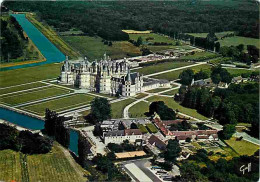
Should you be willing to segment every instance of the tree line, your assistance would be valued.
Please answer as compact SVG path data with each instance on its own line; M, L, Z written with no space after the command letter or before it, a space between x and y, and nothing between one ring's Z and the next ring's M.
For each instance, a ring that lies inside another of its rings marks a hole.
M216 4L210 1L200 2L200 3L188 1L170 1L166 2L154 1L140 1L130 2L126 1L100 2L13 2L5 1L4 5L14 11L29 11L36 12L40 19L55 27L60 32L69 30L72 28L76 28L91 36L97 35L107 40L128 40L129 38L127 34L121 31L122 29L149 30L167 35L176 36L172 34L192 33L235 31L239 34L237 35L257 38L259 37L258 18L258 9L254 1L234 1L232 7L220 3Z

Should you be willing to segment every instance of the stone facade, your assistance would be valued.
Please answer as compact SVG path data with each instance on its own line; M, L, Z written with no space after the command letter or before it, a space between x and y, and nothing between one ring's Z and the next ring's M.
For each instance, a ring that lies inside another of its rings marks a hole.
M91 91L99 93L103 93L112 95L133 96L137 93L142 91L143 83L143 76L139 75L139 73L130 73L129 66L125 58L122 62L113 61L105 54L103 60L102 58L99 62L95 61L91 63L87 61L87 59L80 61L70 61L69 62L67 58L61 69L61 83L64 84L74 85L76 87L84 89L88 89Z

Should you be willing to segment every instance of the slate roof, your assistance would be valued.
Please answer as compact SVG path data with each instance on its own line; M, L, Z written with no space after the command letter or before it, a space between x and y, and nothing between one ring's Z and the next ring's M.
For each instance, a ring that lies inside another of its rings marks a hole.
M125 129L124 131L125 135L142 135L142 133L140 129Z
M162 150L164 150L166 148L166 144L164 142L154 135L152 135L148 140L148 142L152 145L154 145L158 148Z
M108 131L105 135L106 137L117 136L124 136L124 130L118 130L116 131Z

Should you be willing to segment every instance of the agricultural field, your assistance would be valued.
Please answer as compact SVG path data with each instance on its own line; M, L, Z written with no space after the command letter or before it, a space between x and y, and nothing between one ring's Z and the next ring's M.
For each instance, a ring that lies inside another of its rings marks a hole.
M145 75L151 74L163 71L177 68L193 64L194 63L188 62L173 61L171 62L160 63L148 66L138 69L135 70L135 71Z
M60 88L51 86L52 87L46 87L39 89L31 91L25 91L21 93L18 93L0 97L0 102L4 103L5 104L13 106L19 104L42 99L55 96L66 94L72 92L69 90Z
M228 140L225 140L225 142L239 154L242 155L249 155L249 156L254 154L257 150L259 150L260 147L257 145L251 143L242 139L243 140L237 140L237 138L233 137Z
M94 98L93 96L85 94L75 94L73 95L52 100L43 102L37 104L29 105L30 106L21 107L21 109L43 116L45 112L45 109L48 108L53 111L55 111L57 112L73 108L89 104Z
M6 88L1 88L0 91L0 95L3 94L5 94L15 92L24 90L29 89L36 88L44 86L46 86L46 84L39 82L35 82L33 83L26 84L24 85L20 85L12 87Z
M188 68L183 69L170 72L164 73L165 74L161 74L154 76L151 77L153 78L160 79L164 79L171 80L169 81L175 80L179 78L179 74L183 72L184 70L188 69L192 69L195 73L200 71L202 68L202 70L207 72L210 73L210 70L211 66L206 64L202 65L200 65Z
M111 104L112 116L112 118L122 118L123 116L123 111L126 106L135 101L134 99L129 98L118 102L116 102Z
M39 66L23 68L24 69L19 69L3 71L0 72L0 82L1 88L17 85L22 84L38 81L48 79L53 79L57 78L60 74L60 72L61 64L55 63L57 64L48 64Z
M166 105L174 110L179 110L179 112L186 114L195 118L197 118L201 120L207 120L208 118L200 114L194 109L187 108L182 106L178 103L172 98L161 96L153 96L147 99L147 100L151 102L158 101L163 101Z
M96 59L100 60L99 59L103 57L104 53L108 55L113 59L117 59L127 57L137 56L141 55L140 49L129 42L125 41L118 41L112 42L112 46L105 45L102 41L102 38L98 37L82 36L62 36L63 39L69 44L79 51L82 55L87 56L90 61L94 61Z
M144 114L144 113L149 111L149 103L145 102L146 101L142 101L140 102L139 102L133 106L131 107L130 107L129 111L129 115L131 118L146 117Z
M50 26L44 23L38 21L36 16L35 14L33 15L29 13L27 13L26 16L27 19L40 31L44 34L46 38L47 38L62 52L70 58L75 59L79 57L80 55L79 53L75 51L72 47L63 40L60 37Z
M75 181L80 182L87 181L79 174L82 173L82 174L87 173L73 160L68 159L62 150L61 146L55 142L52 151L46 154L32 155L28 155L25 158L27 162L27 168L21 163L22 161L21 157L24 157L25 155L21 155L17 152L10 150L0 150L0 180L7 181L45 181L43 182L62 181L66 182Z

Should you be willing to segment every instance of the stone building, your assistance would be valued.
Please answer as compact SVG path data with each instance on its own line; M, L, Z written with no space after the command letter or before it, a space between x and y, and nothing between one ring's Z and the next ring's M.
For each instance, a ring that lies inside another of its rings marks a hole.
M103 93L112 95L133 96L137 93L142 92L143 82L143 76L138 73L130 73L129 66L125 59L120 62L116 61L112 61L109 57L104 54L104 58L99 61L90 62L85 58L84 60L72 61L68 61L68 57L61 68L61 83L64 84L74 85L76 87L89 90L95 92L99 93Z

